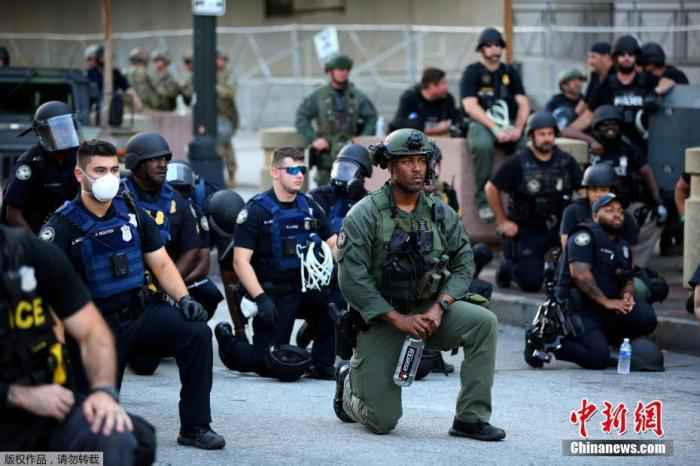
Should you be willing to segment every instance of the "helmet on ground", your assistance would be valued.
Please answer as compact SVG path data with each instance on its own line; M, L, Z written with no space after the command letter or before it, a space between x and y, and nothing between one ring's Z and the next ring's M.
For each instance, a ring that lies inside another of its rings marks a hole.
M639 42L636 38L630 35L624 35L617 39L614 45L613 50L613 57L624 53L630 53L639 56L640 52Z
M23 136L33 129L42 148L49 152L64 150L78 147L80 143L79 136L79 127L74 115L70 108L66 103L59 101L49 101L39 106L35 112L33 119L32 126L21 132L18 136Z
M559 135L559 130L557 122L553 115L549 112L545 111L540 111L535 113L529 118L526 131L526 135L529 137L534 130L547 128L551 128L555 130L555 135Z
M485 29L480 33L475 51L480 51L482 47L488 44L497 44L504 48L506 47L506 43L501 33L496 29L491 27Z
M641 337L630 341L632 352L630 368L634 371L653 372L660 372L665 370L664 365L664 357L662 352L656 344L647 338Z
M594 113L592 119L591 123L591 127L594 129L601 123L605 121L616 121L622 124L623 120L623 117L620 111L617 107L610 105L604 105L597 108Z
M134 170L140 163L148 160L165 156L169 162L172 158L172 154L169 146L166 140L159 133L153 132L141 132L131 137L128 141L126 147L126 154L125 165L127 169Z
M617 176L612 166L608 163L597 163L597 164L589 166L584 173L581 186L585 187L612 187L617 182Z
M645 65L654 65L659 67L663 67L665 65L666 57L664 50L661 45L655 42L648 42L643 44L640 51L641 54L640 59L640 64L644 66Z
M336 69L351 70L353 66L353 61L348 55L342 54L338 54L333 56L325 63L324 68L326 72Z
M292 382L301 378L311 365L311 355L307 350L291 345L280 345L270 349L265 358L266 367L272 376L284 382Z
M375 146L370 146L374 164L378 165L382 168L386 168L389 161L398 159L405 156L414 155L425 155L430 158L434 152L434 146L423 132L413 129L405 128L394 131L387 135L382 143Z

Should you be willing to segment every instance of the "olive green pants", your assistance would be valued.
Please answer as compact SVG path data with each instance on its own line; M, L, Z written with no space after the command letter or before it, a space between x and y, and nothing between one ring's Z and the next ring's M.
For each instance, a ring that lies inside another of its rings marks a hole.
M495 137L491 131L483 125L475 121L471 121L469 125L467 139L468 148L472 158L472 168L474 176L475 201L477 209L482 208L488 205L484 191L484 186L491 176L493 165L495 141Z
M345 381L343 403L344 409L348 415L376 434L385 434L394 429L402 415L401 388L394 383L393 376L405 336L386 321L373 322L368 331L359 333L356 348L352 358L350 375ZM493 313L482 307L458 300L451 305L437 332L427 339L425 347L444 351L460 346L464 349L464 358L460 373L461 387L456 404L456 418L464 422L489 421L491 413L491 391L494 375L497 332L497 318ZM420 390L420 384L409 389ZM425 310L425 306L416 313Z

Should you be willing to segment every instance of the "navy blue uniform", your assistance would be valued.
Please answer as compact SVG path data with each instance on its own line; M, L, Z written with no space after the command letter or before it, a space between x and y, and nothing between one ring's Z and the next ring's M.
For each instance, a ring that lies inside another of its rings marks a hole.
M74 175L76 160L77 148L54 153L47 152L41 146L37 144L20 156L16 162L9 179L3 197L3 220L6 224L6 206L10 206L21 211L33 232L37 233L53 212L65 202L71 200L78 194L80 187Z
M513 278L524 291L539 291L544 278L544 256L548 249L559 245L558 229L564 209L570 201L574 191L580 186L582 176L580 168L572 156L555 147L549 161L538 160L529 148L521 150L517 155L506 161L490 181L501 191L510 195L509 219L518 225L519 231L515 238L509 239L505 246L503 268L512 268Z
M560 297L568 301L569 308L579 314L583 323L584 330L582 335L564 340L561 348L555 352L556 358L577 363L585 368L602 369L606 367L609 357L609 344L618 344L624 338L632 339L652 333L658 323L653 307L645 302L636 301L635 305L629 314L623 315L603 308L577 289L570 275L569 264L576 262L590 264L592 274L598 287L604 295L610 299L621 299L625 285L630 281L633 263L630 245L624 240L620 238L611 239L605 230L596 223L581 225L568 239L558 284Z
M333 367L335 356L333 322L327 312L317 313L313 316L301 316L300 311L304 302L315 301L313 308L322 307L326 297L321 293L314 292L301 293L300 261L296 254L297 244L305 245L310 234L315 233L324 241L334 235L330 227L324 211L315 201L305 194L298 193L294 202L279 202L272 189L252 198L238 216L236 232L236 246L252 250L251 264L262 287L274 302L278 312L277 321L272 329L257 318L253 320L254 333L252 346L245 342L229 340L230 344L220 345L223 361L229 368L242 371L255 371L265 375L264 358L272 345L289 344L294 321L297 317L312 317L318 319L318 327L321 335L314 343L312 354L313 364L318 367Z
M592 214L591 205L588 199L578 199L568 205L564 211L559 233L562 235L570 236L581 223L590 223L592 220ZM631 245L637 244L639 237L639 229L633 216L625 211L622 232L622 238Z
M212 384L212 349L211 332L206 323L198 321L186 321L179 310L163 302L144 302L142 291L144 283L143 272L145 268L143 254L156 251L163 246L158 225L139 207L134 210L121 195L114 199L104 218L99 218L87 210L79 198L66 204L53 215L39 236L52 241L67 254L74 267L86 282L97 305L115 335L118 359L118 380L120 385L128 357L136 355L174 356L179 367L182 385L180 407L180 416L183 426L205 425L211 422L209 395ZM75 370L79 391L88 391L83 370ZM73 341L69 345L74 360L78 360L79 350Z

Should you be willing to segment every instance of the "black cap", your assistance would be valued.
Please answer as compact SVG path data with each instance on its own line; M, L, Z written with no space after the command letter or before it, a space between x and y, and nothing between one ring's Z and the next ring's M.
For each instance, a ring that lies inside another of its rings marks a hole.
M608 205L613 202L620 202L619 198L615 194L611 193L607 193L594 202L592 206L592 212L595 214L602 208Z
M601 41L593 44L590 50L590 52L607 55L610 55L611 53L612 48L610 42Z

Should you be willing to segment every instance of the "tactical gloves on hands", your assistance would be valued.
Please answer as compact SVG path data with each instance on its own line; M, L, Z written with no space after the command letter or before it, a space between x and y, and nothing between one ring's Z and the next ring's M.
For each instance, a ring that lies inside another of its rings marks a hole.
M256 317L264 324L269 326L273 326L277 318L277 310L274 301L265 293L261 293L263 294L258 295L254 300L258 308L258 311Z
M187 321L207 321L208 315L206 311L201 304L196 301L189 295L184 295L177 303L178 307Z

